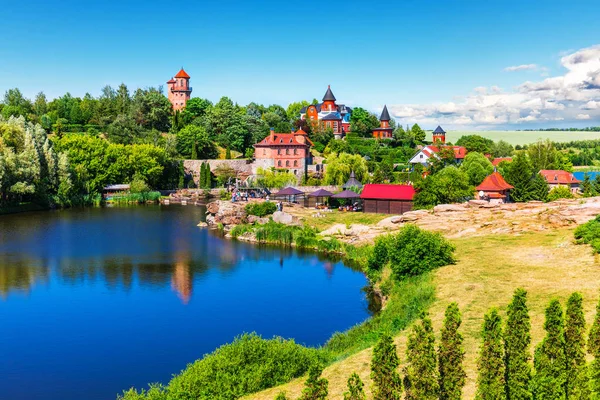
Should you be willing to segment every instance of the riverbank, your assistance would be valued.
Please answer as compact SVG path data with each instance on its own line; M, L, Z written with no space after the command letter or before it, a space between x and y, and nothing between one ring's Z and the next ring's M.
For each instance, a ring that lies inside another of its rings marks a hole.
M51 207L39 205L34 203L24 203L22 204L14 205L12 206L0 207L0 215L4 215L36 211L42 211L49 210Z

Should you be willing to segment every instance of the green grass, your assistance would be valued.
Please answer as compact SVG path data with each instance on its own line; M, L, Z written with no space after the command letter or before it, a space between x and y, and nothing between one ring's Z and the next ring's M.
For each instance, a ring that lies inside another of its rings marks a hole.
M462 136L476 134L496 141L503 140L513 145L521 145L533 143L541 139L549 139L555 142L567 142L575 140L585 140L600 139L600 132L579 131L575 132L549 131L449 131L446 135L446 141L454 143ZM429 131L427 140L433 140Z

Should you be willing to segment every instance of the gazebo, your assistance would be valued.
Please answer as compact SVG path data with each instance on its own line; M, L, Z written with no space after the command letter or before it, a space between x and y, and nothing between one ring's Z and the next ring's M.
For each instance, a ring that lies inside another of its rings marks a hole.
M304 195L304 192L301 191L292 187L287 187L272 195L274 196L272 197L286 197L290 202L291 200L289 199L298 195Z
M348 180L342 187L345 190L352 188L359 188L359 189L363 187L362 183L358 180L356 178L354 171L352 171Z
M334 194L324 189L319 189L314 192L308 194L308 197L316 199L315 203L315 207L317 206L319 198L320 199L328 198L334 195Z
M343 200L349 200L361 198L359 194L353 191L349 190L343 190L343 191L332 196L331 197L336 199ZM353 209L356 210L358 209Z

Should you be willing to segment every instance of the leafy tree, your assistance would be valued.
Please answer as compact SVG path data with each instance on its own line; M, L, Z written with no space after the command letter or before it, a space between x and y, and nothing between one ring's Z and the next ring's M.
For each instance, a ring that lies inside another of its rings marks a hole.
M132 144L136 138L140 135L141 131L140 127L137 125L135 120L127 115L121 114L108 126L107 133L109 140L114 143L125 144Z
M365 182L368 176L368 170L366 162L363 157L357 154L339 153L340 154L333 153L328 156L326 161L327 165L324 177L324 183L328 185L342 185L349 179L351 172L354 172L357 179L362 182Z
M483 154L491 154L494 147L493 140L474 134L471 135L463 135L457 140L456 145L465 147L469 153L471 152L475 152Z
M280 189L295 183L297 182L297 177L293 174L286 170L267 169L257 168L257 175L259 176L257 180L257 184L262 187L269 188L276 188Z
M435 346L435 338L431 321L425 314L419 323L415 324L411 333L409 334L407 348L407 364L404 371L405 375L404 384L407 400L431 400L438 399L439 395L439 379Z
M592 197L597 195L597 192L594 184L591 180L589 174L585 173L584 178L581 184L581 188L583 196L586 197Z
M573 168L568 159L561 154L555 147L553 143L548 138L544 141L539 141L528 146L527 152L534 171L537 172L548 169L555 170L565 170L572 172Z
M280 392L275 398L275 400L287 400L287 398L285 392Z
M463 363L465 353L463 347L463 338L458 330L461 324L461 315L457 303L452 303L446 308L444 323L441 333L441 339L438 353L440 400L460 400L462 396L462 389L465 384L466 374L464 370Z
M558 186L552 189L551 189L547 196L547 200L550 201L555 201L561 199L570 199L574 197L572 193L568 187L564 186Z
M380 123L377 116L360 107L356 107L352 110L352 114L350 118L350 129L353 133L363 137L372 137L372 129L379 127Z
M567 399L590 399L590 393L588 370L585 358L585 351L586 347L585 338L585 319L583 309L583 299L580 293L575 292L569 298L567 303L564 335L565 339L566 375L566 383L565 394Z
M519 288L515 292L507 311L507 320L504 332L505 363L506 373L506 400L529 400L533 398L530 390L531 370L529 363L530 356L529 351L531 340L531 336L530 332L531 326L527 303L527 292L523 289Z
M566 368L567 362L565 354L565 342L563 313L559 300L553 299L546 309L544 328L547 331L546 336L536 349L534 356L534 362L535 374L533 380L533 394L535 399L546 400L558 400L566 398L565 388L566 380Z
M600 300L596 307L596 314L592 325L589 334L587 346L589 354L593 355L593 360L590 366L590 387L592 394L592 398L596 399L600 398Z
M424 142L426 138L426 133L419 125L415 123L411 128L411 132L412 136L416 142Z
M387 161L383 161L376 166L375 172L372 179L373 183L389 183L394 181L393 167L392 163Z
M475 189L470 185L468 176L460 169L454 166L449 166L436 173L427 177L421 181L414 182L417 193L414 199L414 205L418 208L428 208L438 204L443 204L460 202L472 197Z
M496 309L492 309L485 315L484 319L482 336L483 340L478 360L478 371L476 400L501 400L506 399L505 388L505 377L504 354L502 343L502 323L501 318Z
M197 153L196 158L205 159L214 159L218 157L218 151L214 143L210 139L204 128L196 125L188 125L176 134L176 147L178 152L184 157L189 157L193 156L192 152L195 144Z
M327 398L328 392L328 383L327 379L321 377L323 367L318 363L311 366L309 370L309 374L308 378L305 383L305 387L303 390L299 400L323 400Z
M386 334L380 338L373 350L373 356L371 364L371 378L373 382L373 396L374 400L401 399L402 389L402 383L397 370L399 363L399 359L397 354L396 347L391 336Z
M503 140L499 140L499 141L493 143L492 147L491 148L491 152L494 157L509 157L513 155L514 151L514 147L510 144L507 142Z
M533 200L546 201L548 197L548 185L545 179L541 174L538 173L534 175L530 185L530 192L528 198L529 200Z
M366 400L366 396L363 389L364 385L358 374L353 373L348 380L348 391L344 393L344 400ZM398 379L399 382L399 376Z
M453 147L449 146L441 146L435 157L430 158L430 164L429 169L431 173L436 173L448 166L453 166L457 164L455 153Z
M168 132L171 125L171 118L173 113L171 104L162 92L162 88L151 88L145 89L137 89L134 95L131 106L131 112L137 123L145 129L155 129L161 132Z
M192 142L192 147L191 156L190 158L194 160L198 158L197 147L197 142L195 141Z
M463 162L460 167L467 175L469 179L469 183L474 186L478 185L489 175L494 171L494 167L487 157L480 153L476 152L469 152L465 157Z
M298 120L300 117L300 113L301 109L310 105L308 101L304 100L303 100L299 102L294 102L289 104L286 111L287 119L291 121Z
M505 166L507 169L505 178L509 184L510 184L514 187L511 191L511 197L513 201L521 202L530 200L531 193L531 183L533 174L533 170L526 153L522 152L518 152L511 163Z
M200 118L205 116L209 108L213 106L209 100L201 98L195 97L187 101L185 108L182 113L182 118L185 122L189 124L196 118Z

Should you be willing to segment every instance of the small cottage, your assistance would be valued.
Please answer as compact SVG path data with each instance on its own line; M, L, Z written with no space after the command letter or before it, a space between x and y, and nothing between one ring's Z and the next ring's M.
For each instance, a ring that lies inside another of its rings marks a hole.
M476 199L481 200L486 200L492 203L503 203L510 200L509 195L511 189L513 189L513 186L507 183L500 173L496 171L486 177L480 185L476 187Z
M363 202L363 208L364 212L372 213L399 214L412 210L415 191L414 187L410 185L378 184L366 184L360 196Z
M561 186L565 186L569 188L571 192L575 194L579 191L581 181L574 177L572 173L562 170L540 170L539 173L544 177L548 184L550 190L556 187Z

